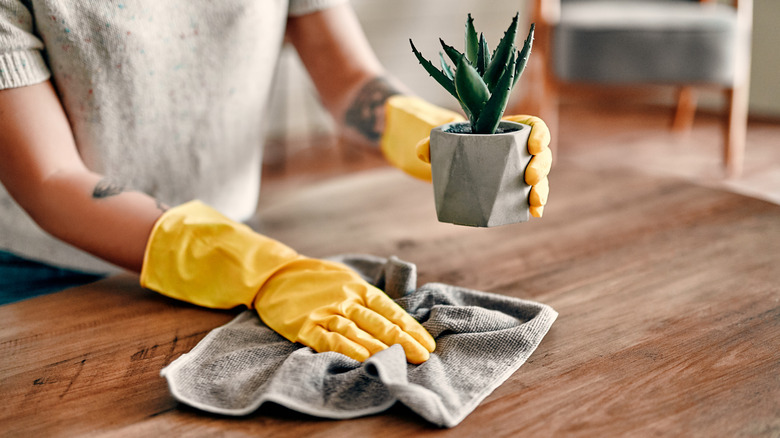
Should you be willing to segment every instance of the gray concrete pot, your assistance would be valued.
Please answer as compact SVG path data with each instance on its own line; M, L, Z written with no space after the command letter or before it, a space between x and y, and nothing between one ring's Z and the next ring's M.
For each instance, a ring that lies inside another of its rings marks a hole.
M501 121L498 130L509 131L490 135L449 132L463 130L463 125L468 126L468 122L457 122L436 127L431 131L430 144L433 186L437 215L440 222L479 227L490 227L527 221L530 217L528 199L531 186L524 183L524 172L532 156L528 153L527 144L531 126L507 121Z

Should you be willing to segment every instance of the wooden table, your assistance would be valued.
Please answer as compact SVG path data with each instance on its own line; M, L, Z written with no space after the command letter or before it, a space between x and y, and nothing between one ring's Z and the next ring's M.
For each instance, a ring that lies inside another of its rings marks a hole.
M236 312L202 310L140 289L131 275L118 276L89 286L0 307L0 393L4 399L0 416L0 435L25 437L90 435L125 436L229 436L328 437L437 435L448 436L780 436L780 206L679 181L638 175L627 171L589 171L563 163L554 170L551 201L542 220L492 229L476 229L436 223L430 187L392 170L372 170L297 190L264 194L263 211L256 224L260 229L311 256L356 252L398 256L417 264L421 282L438 281L544 302L554 307L561 315L530 360L455 429L437 430L399 406L382 415L346 421L319 420L267 404L249 418L227 418L206 414L175 403L158 371L181 354L191 349L208 331L230 320Z

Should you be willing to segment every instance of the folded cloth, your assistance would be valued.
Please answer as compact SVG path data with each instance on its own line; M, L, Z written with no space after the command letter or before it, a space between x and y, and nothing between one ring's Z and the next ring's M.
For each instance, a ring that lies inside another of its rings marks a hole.
M398 401L433 424L451 428L460 423L477 405L521 366L536 348L558 315L552 308L544 304L437 283L416 287L416 266L393 257L389 259L362 255L348 255L332 258L353 268L367 280L386 292L423 325L436 338L437 346L429 360L419 365L407 364L402 346L394 345L361 363L335 352L317 353L307 347L290 342L266 327L252 310L245 311L227 324L212 331L190 352L181 356L161 371L174 397L181 402L208 412L237 416L250 414L266 402L274 402L299 412L324 418L343 419L380 413Z

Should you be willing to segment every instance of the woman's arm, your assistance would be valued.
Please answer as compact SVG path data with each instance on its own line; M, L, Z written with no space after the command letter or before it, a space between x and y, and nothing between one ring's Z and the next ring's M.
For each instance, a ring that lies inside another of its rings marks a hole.
M145 246L154 223L162 213L162 206L154 199L139 192L127 191L121 185L87 169L78 153L67 117L50 81L39 84L0 91L0 180L10 194L43 230L60 239L92 254L124 268L139 272L142 266Z
M377 145L384 127L384 102L390 95L410 93L401 84L389 77L374 54L351 7L347 5L342 5L299 17L292 17L288 20L287 37L292 42L317 89L324 105L338 123L354 138Z

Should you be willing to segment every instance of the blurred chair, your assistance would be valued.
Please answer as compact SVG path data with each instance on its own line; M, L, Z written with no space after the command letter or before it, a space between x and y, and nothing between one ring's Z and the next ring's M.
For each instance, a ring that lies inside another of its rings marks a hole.
M742 168L746 137L750 64L750 45L752 22L752 0L734 0L727 3L701 0L533 0L531 16L537 27L534 50L544 58L540 73L544 84L534 99L540 99L538 113L549 124L555 140L558 122L558 86L563 83L583 83L605 85L665 84L679 87L678 102L672 126L674 130L685 131L690 129L696 108L696 91L702 87L723 90L726 101L724 163L728 176L738 176Z

